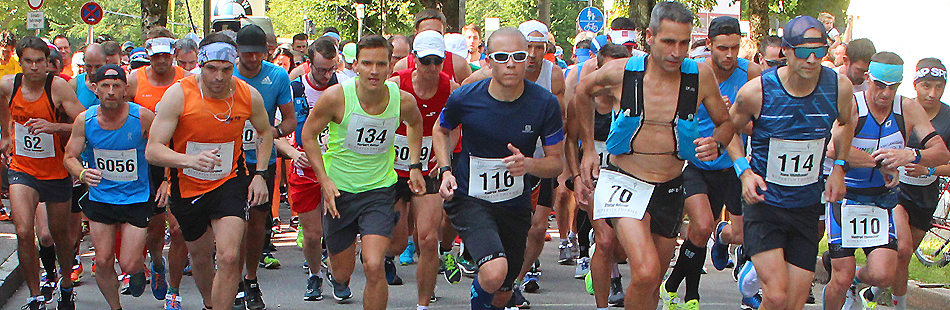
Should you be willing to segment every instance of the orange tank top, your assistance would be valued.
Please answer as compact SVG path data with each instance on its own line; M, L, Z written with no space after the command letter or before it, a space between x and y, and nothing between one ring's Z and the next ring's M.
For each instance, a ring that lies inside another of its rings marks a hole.
M175 152L190 154L197 154L206 150L218 150L218 155L222 160L222 166L216 166L212 172L203 172L188 168L178 169L173 179L182 197L194 197L208 192L218 187L228 180L239 175L247 175L247 170L244 164L242 145L242 134L245 122L251 116L252 108L252 99L249 85L237 78L233 78L235 89L233 96L224 100L210 98L202 95L195 75L180 79L184 96L183 108L171 141Z
M31 119L42 119L52 122L57 122L53 105L45 92L33 101L29 101L24 98L21 85L21 90L17 90L10 103L10 113L14 128L13 134L14 144L14 152L10 164L10 169L28 174L40 180L66 179L69 175L63 164L64 149L60 135L45 133L31 134L25 124Z
M146 66L140 69L136 69L137 73L137 87L134 102L154 112L156 106L160 101L166 90L174 84L174 83L164 86L153 86L148 80L146 72ZM177 66L173 66L174 72L175 70L174 80L177 81L184 77L184 70Z

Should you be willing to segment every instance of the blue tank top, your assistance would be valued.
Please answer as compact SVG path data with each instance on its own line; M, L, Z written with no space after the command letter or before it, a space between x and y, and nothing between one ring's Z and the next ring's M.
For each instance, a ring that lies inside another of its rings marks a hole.
M838 116L837 104L838 86L837 74L830 68L822 67L818 82L812 93L803 97L792 97L784 88L777 74L777 68L771 68L764 71L761 77L763 96L761 112L759 117L753 120L753 134L750 140L752 158L751 163L752 171L766 179L767 190L764 194L766 203L777 207L792 208L806 207L820 203L820 196L823 189L823 182L819 178L824 151L831 134L831 129ZM810 143L813 148L817 144L817 150L801 151L783 152L778 149L774 152L770 153L773 142L776 146L797 143ZM795 182L779 181L782 174L791 177L797 177L798 183L809 183L800 185L781 185ZM769 159L773 161L773 178L768 173Z
M89 199L93 201L118 205L125 205L149 201L150 195L149 177L145 155L146 140L142 134L142 128L139 114L141 106L130 102L128 116L122 127L116 130L105 130L101 128L97 119L99 105L91 106L85 114L86 152L92 156L87 158L87 166L96 168L102 172L102 180L98 186L89 188Z
M622 110L613 112L610 132L607 138L606 145L608 152L613 155L632 154L637 153L633 148L633 143L640 129L644 111L643 80L646 68L646 55L630 57L627 62L624 73L620 102ZM681 68L681 86L678 97L676 117L669 123L674 133L674 150L671 154L682 160L697 160L693 141L699 137L697 123L695 119L696 105L698 98L698 65L693 59L684 59Z
M82 73L75 77L77 87L76 90L76 94L81 104L87 109L92 106L97 105L100 103L98 98L96 94L86 86L85 81L86 81L87 73Z
M719 83L720 93L729 98L730 102L734 102L738 91L748 80L748 69L749 61L743 58L737 58L737 67L727 79ZM708 170L719 170L729 168L733 166L733 161L726 151L720 157L712 161L691 160L690 164L694 165L701 169ZM698 124L699 135L705 137L712 136L715 126L709 115L705 105L701 105L698 109L696 117ZM697 62L705 62L706 58L701 58ZM743 141L745 140L743 135Z
M879 122L870 112L864 92L859 92L854 94L858 110L858 119L854 137L852 141L852 146L864 152L871 153L879 149L903 149L906 145L904 125L904 118L902 114L902 95L895 96L892 110L887 117ZM867 196L873 196L885 194L890 190L886 188L883 175L878 169L870 168L854 168L849 170L844 178L849 191L847 192Z

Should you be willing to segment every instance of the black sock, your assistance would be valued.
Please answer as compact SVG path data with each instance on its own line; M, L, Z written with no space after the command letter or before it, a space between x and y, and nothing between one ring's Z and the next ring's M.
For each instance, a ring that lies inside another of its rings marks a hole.
M590 239L590 232L593 228L586 211L578 209L576 215L575 222L577 226L577 234L579 250L580 252L579 257L589 257Z
M54 246L44 246L40 245L39 249L39 253L40 259L47 274L47 279L51 280L55 280L56 268L56 256Z
M686 258L687 262L687 268L685 273L686 281L686 293L684 301L695 300L699 300L699 284L703 266L706 258L706 248L693 245L688 239L683 245L687 252Z
M686 276L687 262L685 251L686 251L686 244L690 242L687 240L680 248L679 254L676 262L669 276L666 281L666 290L669 292L676 292L680 284Z

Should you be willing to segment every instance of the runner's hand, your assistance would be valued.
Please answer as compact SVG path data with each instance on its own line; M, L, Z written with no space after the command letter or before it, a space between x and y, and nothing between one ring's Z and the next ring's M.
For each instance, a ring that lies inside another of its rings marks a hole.
M578 180L575 176L574 190L573 194L579 206L585 206L589 209L592 202L592 196L593 188L587 186L587 183L582 180ZM587 211L587 209L583 210Z
M913 150L907 149L878 149L870 155L877 161L881 161L883 167L894 169L901 166L904 166L911 163L916 158L916 154Z
M86 169L84 173L82 174L82 178L86 184L90 187L96 187L101 181L101 171L97 169L93 169L89 168L91 169Z
M205 172L209 172L213 171L214 167L222 164L221 158L217 155L219 149L212 150L204 151L192 157L190 161L185 165L191 168L200 171Z
M929 171L928 167L917 164L909 164L905 166L904 167L905 171L907 175L913 177L917 177L926 176L929 172Z
M581 180L580 178L581 183L575 183L575 193L581 191L584 197L590 198L590 194L593 190L595 186L594 184L594 180L599 178L600 162L599 155L594 152L589 153L585 152L582 157L579 169ZM584 190L579 190L578 188L584 188ZM583 193L586 189L586 194Z
M54 124L44 119L34 119L36 118L28 120L24 125L29 128L29 132L32 134L47 133L54 133L55 131Z
M724 96L721 96L727 108L727 109L731 109L732 105L732 104L728 96L722 95Z
M11 148L12 142L12 138L10 137L2 137L4 138L0 138L0 155L4 155L8 153L10 148Z
M899 180L899 170L886 167L882 167L880 170L884 177L885 183L886 188L892 188L896 186L900 183ZM927 169L922 169L925 171Z
M742 198L749 204L755 204L765 200L764 194L759 194L759 189L763 192L767 191L767 186L762 177L756 174L749 169L744 171L740 178L742 183Z
M334 182L328 178L324 180L320 180L322 191L323 203L325 207L326 212L333 218L339 218L340 214L335 204L335 199L340 196L340 193L336 186Z
M166 180L161 183L161 184L157 190L156 195L156 202L158 208L165 208L168 204L168 198L170 195L169 188L170 190L170 181Z
M457 185L456 180L454 176L450 171L445 171L449 174L443 173L442 176L442 181L439 192L441 197L446 201L452 200L454 196L454 193L458 186Z
M257 206L262 204L266 202L269 195L265 180L264 180L263 176L255 175L252 179L248 189L248 194L247 201L250 206Z
M412 191L414 195L422 195L426 194L426 183L421 171L418 169L410 169L409 172L410 176L408 182L408 184Z
M832 173L829 176L826 181L825 198L825 202L837 202L843 200L846 192L846 187L844 179L844 173L843 169L833 169Z
M305 152L299 152L299 154L293 159L293 163L296 167L304 169L305 168L310 168L311 166L309 159Z
M513 153L513 155L503 158L502 162L506 164L506 169L510 172L512 176L517 177L523 176L526 172L525 163L526 158L525 157L518 148L514 147L510 142L507 146L509 150Z
M698 146L695 148L696 154L697 159L704 161L711 161L717 159L721 154L719 153L717 141L710 137L704 137L694 140L693 143Z

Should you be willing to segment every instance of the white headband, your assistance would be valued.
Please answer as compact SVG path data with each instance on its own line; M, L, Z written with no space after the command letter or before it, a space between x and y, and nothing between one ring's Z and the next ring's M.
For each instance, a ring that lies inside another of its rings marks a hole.
M229 43L221 42L216 42L204 46L200 48L197 56L199 65L200 66L209 61L227 61L235 64L238 55L235 47Z

